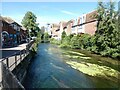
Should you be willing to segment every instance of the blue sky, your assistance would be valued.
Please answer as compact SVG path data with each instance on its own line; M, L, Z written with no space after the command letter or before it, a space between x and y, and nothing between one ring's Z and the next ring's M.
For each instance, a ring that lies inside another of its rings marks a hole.
M90 12L96 9L97 7L97 2L3 2L2 5L2 16L6 16L10 17L20 24L22 20L22 19L27 11L32 11L37 17L37 21L39 24L39 26L42 26L46 24L47 23L57 23L64 20L65 21L67 21L71 19L75 19L82 15L83 14Z

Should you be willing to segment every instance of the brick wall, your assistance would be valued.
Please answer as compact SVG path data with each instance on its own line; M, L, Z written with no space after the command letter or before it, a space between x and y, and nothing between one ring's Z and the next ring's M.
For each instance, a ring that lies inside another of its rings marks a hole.
M97 25L97 21L93 21L95 22L92 22L85 24L85 33L92 35L94 35L97 28L96 25Z

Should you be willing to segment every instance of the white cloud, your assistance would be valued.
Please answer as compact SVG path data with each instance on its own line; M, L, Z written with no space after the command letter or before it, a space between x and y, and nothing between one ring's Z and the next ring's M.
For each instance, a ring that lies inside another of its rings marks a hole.
M78 15L74 13L69 11L61 10L62 13L70 15L76 16Z

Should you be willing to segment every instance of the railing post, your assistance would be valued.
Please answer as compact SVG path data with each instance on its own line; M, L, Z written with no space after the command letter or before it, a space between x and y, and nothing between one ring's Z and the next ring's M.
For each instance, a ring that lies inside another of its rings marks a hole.
M26 49L23 50L24 52L23 56L24 54L24 59L25 57L25 52L26 54L25 50Z
M29 43L26 47L26 55L28 55L28 53Z
M9 60L10 59L6 58L6 64L9 69Z
M21 52L20 50L20 61L22 61Z
M15 53L15 68L17 65L17 53Z

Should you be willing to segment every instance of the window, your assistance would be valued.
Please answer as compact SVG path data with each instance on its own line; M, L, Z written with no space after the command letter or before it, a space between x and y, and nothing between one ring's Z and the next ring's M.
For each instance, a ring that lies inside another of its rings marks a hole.
M81 25L77 28L79 29L77 30L82 29L82 22L82 18L80 18L80 23Z
M3 26L3 24L4 23L0 22L0 26Z
M85 17L83 16L83 23L85 20L84 21Z

